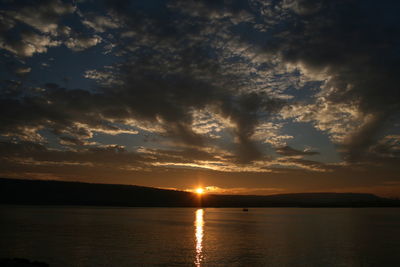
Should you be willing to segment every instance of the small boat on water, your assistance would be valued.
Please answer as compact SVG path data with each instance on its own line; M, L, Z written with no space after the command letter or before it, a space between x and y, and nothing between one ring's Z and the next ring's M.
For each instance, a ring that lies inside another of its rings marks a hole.
M247 208L243 208L242 211L247 212L250 210Z

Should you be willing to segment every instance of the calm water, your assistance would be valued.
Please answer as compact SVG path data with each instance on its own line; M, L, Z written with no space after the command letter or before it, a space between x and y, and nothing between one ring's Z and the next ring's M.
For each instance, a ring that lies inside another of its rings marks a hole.
M20 257L48 262L52 266L319 266L400 266L400 209L394 208L351 209L255 208L247 212L237 209L150 208L49 207L19 206L0 206L0 257Z

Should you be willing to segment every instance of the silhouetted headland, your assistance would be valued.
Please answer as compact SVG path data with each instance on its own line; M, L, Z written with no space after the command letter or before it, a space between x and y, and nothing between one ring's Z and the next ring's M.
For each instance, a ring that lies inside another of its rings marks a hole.
M194 193L130 185L98 184L74 182L8 179L0 178L0 204L56 205L79 205L112 206L151 207L265 207L400 207L400 200L379 197L372 194L352 193L303 193L262 196L250 195L228 195L206 194L200 196Z
M0 266L5 267L49 267L49 264L48 264L44 262L35 261L31 261L27 259L21 258L12 258L14 259L8 258L2 258L4 259L0 259Z

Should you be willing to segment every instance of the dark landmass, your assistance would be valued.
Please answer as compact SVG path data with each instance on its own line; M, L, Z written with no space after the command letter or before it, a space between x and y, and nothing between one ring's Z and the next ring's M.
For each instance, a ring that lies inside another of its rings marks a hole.
M0 204L9 204L48 205L79 205L112 206L151 207L265 207L400 207L400 200L379 197L372 194L348 193L303 193L262 196L248 195L227 195L205 194L200 197L196 194L188 192L160 189L140 186L105 184L96 184L76 182L47 181L10 179L0 178Z
M27 259L21 258L12 258L14 259L6 258L2 258L4 259L0 259L0 266L5 267L49 267L48 263L36 261L31 261Z

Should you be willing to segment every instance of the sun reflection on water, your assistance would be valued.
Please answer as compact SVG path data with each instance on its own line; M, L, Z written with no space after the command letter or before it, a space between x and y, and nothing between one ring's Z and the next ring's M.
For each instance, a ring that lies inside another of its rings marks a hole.
M202 253L203 248L202 241L203 241L204 231L203 232L204 220L203 221L204 210L202 209L197 209L196 212L195 228L196 246L196 251L195 266L201 266L201 263L203 259L203 251Z

